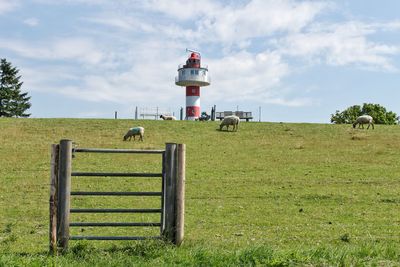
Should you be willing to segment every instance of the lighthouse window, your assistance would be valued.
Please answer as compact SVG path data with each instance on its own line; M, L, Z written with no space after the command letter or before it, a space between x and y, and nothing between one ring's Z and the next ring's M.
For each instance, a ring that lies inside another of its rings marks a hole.
M197 70L195 70L195 75L198 75L199 73L199 71Z
M196 74L195 73L194 70L191 70L190 73L192 75Z

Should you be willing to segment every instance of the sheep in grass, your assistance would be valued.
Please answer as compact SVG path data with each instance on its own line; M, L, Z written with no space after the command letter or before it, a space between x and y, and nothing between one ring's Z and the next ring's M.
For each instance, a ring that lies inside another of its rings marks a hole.
M355 128L359 123L359 129L361 126L364 130L364 124L368 124L367 130L372 124L372 129L374 129L374 122L372 117L368 115L361 115L363 116L359 116L353 124L353 128Z
M143 141L144 133L144 128L142 127L133 127L135 128L130 128L126 134L124 135L123 140L124 141L128 140L130 141L133 135L134 141L136 135L139 135L139 140L142 141Z
M172 116L162 115L160 115L160 119L161 118L164 120L176 120L176 117Z
M237 131L239 126L240 118L238 116L233 115L229 116L224 117L224 118L220 125L220 130L222 130L225 125L227 129L227 131L229 130L229 126L231 125L233 126L233 130L231 131Z

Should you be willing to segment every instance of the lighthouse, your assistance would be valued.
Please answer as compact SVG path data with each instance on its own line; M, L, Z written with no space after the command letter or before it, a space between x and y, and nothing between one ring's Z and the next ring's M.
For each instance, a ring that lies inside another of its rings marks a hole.
M178 75L175 79L175 84L179 86L186 86L186 120L194 120L200 117L200 87L210 85L210 78L208 75L208 67L201 67L201 56L199 52L192 50L186 49L186 51L191 52L190 56L187 60L185 65L180 65L178 68Z

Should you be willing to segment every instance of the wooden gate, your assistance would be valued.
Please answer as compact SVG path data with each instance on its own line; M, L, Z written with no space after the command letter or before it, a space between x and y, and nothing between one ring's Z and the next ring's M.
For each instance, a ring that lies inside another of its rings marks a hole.
M50 200L50 227L49 231L50 251L55 252L59 249L67 251L69 240L133 240L162 239L180 245L183 240L184 230L184 203L185 181L185 144L167 143L164 150L107 149L85 148L73 148L72 141L63 139L59 144L52 144L51 163ZM127 172L120 173L112 172L74 172L72 166L72 159L74 153L113 153L146 154L159 154L162 158L162 169L161 173ZM152 192L125 192L71 191L71 176L86 177L142 177L152 179L160 179L160 191ZM71 196L146 196L160 196L160 208L137 208L133 209L117 208L77 208L71 209ZM70 222L70 213L160 213L160 222ZM144 227L160 227L160 235L154 236L70 236L70 227Z

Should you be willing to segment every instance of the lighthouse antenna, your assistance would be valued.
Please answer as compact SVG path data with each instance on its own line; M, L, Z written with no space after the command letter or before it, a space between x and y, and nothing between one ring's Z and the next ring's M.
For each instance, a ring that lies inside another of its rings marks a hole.
M200 55L200 51L199 53L198 51L186 48L186 52L191 52L196 53Z

